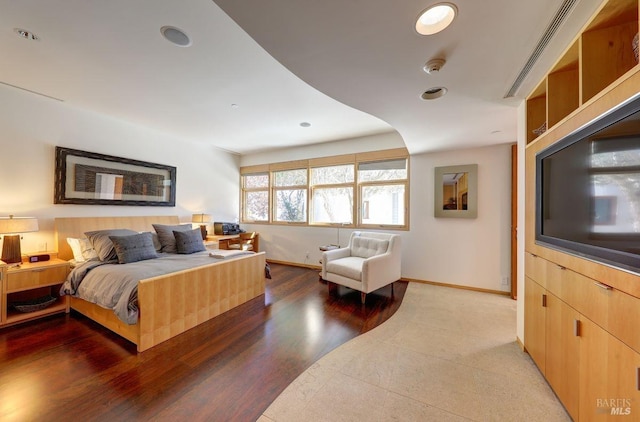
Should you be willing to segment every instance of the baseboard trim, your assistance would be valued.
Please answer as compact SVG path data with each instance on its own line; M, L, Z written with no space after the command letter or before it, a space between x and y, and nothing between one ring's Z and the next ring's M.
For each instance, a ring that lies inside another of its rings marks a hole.
M291 262L285 261L276 260L270 259L265 260L269 263L271 263L285 265L297 267L306 268L317 270L321 270L321 266L317 265L305 264Z
M443 287L447 287L480 292L485 293L495 294L507 296L510 296L510 292L506 291L500 291L488 289L479 288L468 286L458 285L424 280L402 277L399 281L413 282L417 283L434 285ZM320 270L323 268L319 265L315 265L298 263L286 261L275 260L271 259L265 260L269 263L271 263L291 266L298 267L307 268L315 270Z
M506 291L500 291L496 290L479 288L475 287L444 283L432 281L407 278L403 277L402 280L406 281L439 286L443 287L447 287L465 290L475 291L485 293L497 294L499 295L510 296L510 292Z

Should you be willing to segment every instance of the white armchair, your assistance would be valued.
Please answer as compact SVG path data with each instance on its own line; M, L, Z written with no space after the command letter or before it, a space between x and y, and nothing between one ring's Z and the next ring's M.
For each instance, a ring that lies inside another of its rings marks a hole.
M332 282L341 285L360 291L362 304L365 304L366 294L390 284L393 292L393 283L401 278L401 236L394 234L371 232L356 232L352 233L348 247L326 251L322 255L322 267L321 276L328 284L330 293L333 287Z

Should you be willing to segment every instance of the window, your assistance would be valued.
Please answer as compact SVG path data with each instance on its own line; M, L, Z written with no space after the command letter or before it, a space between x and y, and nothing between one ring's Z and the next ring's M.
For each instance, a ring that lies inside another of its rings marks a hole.
M251 223L295 224L325 226L336 225L360 228L408 229L408 194L409 190L408 171L408 152L403 148L398 149L310 159L245 167L241 168L242 187L241 200L242 217L241 221Z
M354 185L354 164L311 168L311 181L310 185L311 195L311 209L310 224L346 224L350 225L353 223Z
M405 194L408 185L407 158L364 162L358 163L358 178L361 202L359 220L359 225L364 226L370 225L381 226L405 226L405 211L407 207Z
M307 169L293 169L273 172L274 182L274 221L279 222L306 223L307 197Z
M269 222L269 173L259 173L257 174L247 174L242 176L242 205L243 203L242 211L243 221L263 222Z

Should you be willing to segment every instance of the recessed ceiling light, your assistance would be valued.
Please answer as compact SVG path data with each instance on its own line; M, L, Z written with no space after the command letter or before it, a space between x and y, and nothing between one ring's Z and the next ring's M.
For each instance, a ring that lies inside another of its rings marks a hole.
M163 26L160 30L162 34L167 40L176 45L182 47L187 47L191 45L191 41L189 37L181 29L171 26Z
M433 100L441 97L445 95L448 91L446 87L434 87L425 91L420 97L424 100Z
M310 127L311 125L311 123L307 122L301 122L300 125L302 127Z
M231 108L234 109L238 109L240 106L237 104L233 103L232 105L231 103Z
M415 28L418 33L422 35L431 35L440 32L449 26L453 21L457 13L457 9L455 5L451 3L438 3L431 6L422 12L416 22Z
M25 39L32 40L39 40L39 37L37 36L33 33L29 31L22 29L18 28L14 28L14 30L18 36L19 36Z

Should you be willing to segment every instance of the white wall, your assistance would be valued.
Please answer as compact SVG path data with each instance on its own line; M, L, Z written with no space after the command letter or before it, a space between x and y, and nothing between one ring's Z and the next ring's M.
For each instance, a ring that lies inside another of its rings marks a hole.
M121 215L179 215L182 221L189 221L193 212L206 212L223 221L236 218L238 214L239 157L201 144L190 144L181 139L139 126L75 108L70 105L16 89L0 85L0 138L2 161L0 168L0 215L33 216L39 219L40 232L23 234L22 252L40 251L46 243L47 249L54 250L53 218L57 217ZM60 146L175 166L177 170L176 207L55 205L54 204L54 146Z
M243 155L240 160L240 165L243 166L296 160L355 153L398 148L406 148L402 138L396 131L385 133L331 142L310 145L302 147L281 149L252 154Z
M398 231L403 238L403 260L402 273L404 277L492 290L509 291L510 287L501 284L501 278L510 276L510 183L511 161L510 144L480 148L415 155L411 156L410 231ZM253 224L242 227L260 232L262 249L266 250L267 258L282 261L318 265L321 254L318 246L337 242L338 230L334 228L327 228L276 226ZM440 166L478 164L478 219L434 218L434 168ZM378 149L397 148L399 136L385 135L331 144L326 148L281 150L275 156L270 154L256 154L242 157L241 164L246 165L343 154ZM352 230L340 229L340 243L345 246Z
M510 144L487 147L416 155L411 157L411 230L403 241L404 257L402 273L404 277L492 290L508 291L511 287L502 285L502 278L510 276L510 189L511 155ZM476 219L434 218L434 171L435 167L467 164L478 164L478 215Z
M0 85L0 136L2 147L2 164L0 168L0 215L33 216L39 218L40 232L24 234L22 246L24 252L54 249L53 221L54 217L121 215L178 215L185 223L195 211L211 213L216 221L233 221L238 217L239 195L239 166L402 147L404 143L396 132L319 145L240 157L200 144L191 144L181 139L136 125L78 109L70 105ZM403 277L461 285L493 290L508 290L501 282L501 277L509 275L510 146L500 146L416 155L411 157L411 230L398 232L403 236ZM175 207L143 207L53 205L54 163L55 145L177 166L177 199ZM434 167L478 163L479 202L477 219L437 219L433 217ZM338 229L256 225L245 225L244 229L260 231L262 245L270 259L317 265L320 258L318 246L338 241ZM347 243L351 230L340 229L340 244Z

